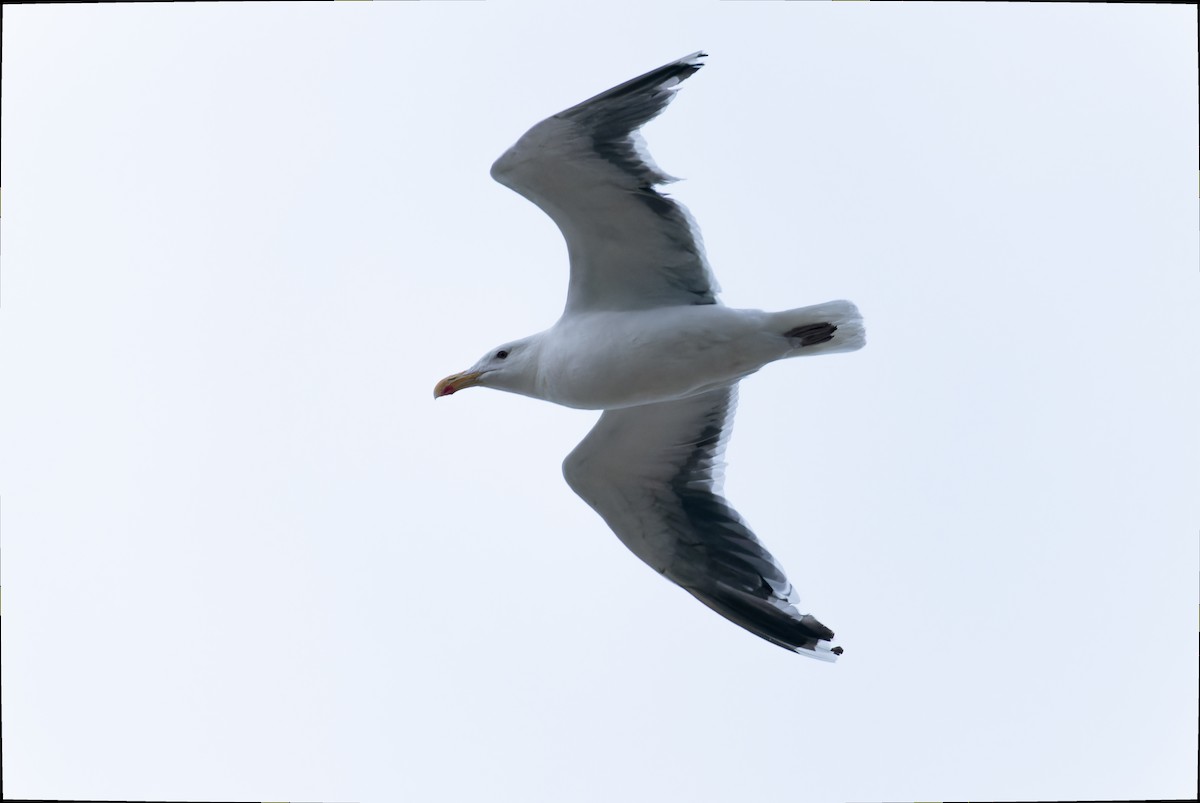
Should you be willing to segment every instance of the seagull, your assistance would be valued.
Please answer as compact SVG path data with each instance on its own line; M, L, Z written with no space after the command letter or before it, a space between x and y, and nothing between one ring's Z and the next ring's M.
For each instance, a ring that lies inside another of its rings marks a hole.
M665 109L681 83L703 67L704 52L696 52L621 84L535 124L491 166L491 177L533 202L556 223L567 243L570 267L567 297L561 318L545 331L494 347L469 369L436 382L434 399L474 386L488 387L579 409L603 411L596 425L562 463L565 480L637 557L725 618L777 646L824 661L836 661L843 649L833 644L834 632L799 607L799 596L780 565L722 494L724 454L735 409L738 382L768 363L787 358L858 350L866 343L862 320L854 303L842 300L775 313L723 306L695 224L686 208L655 188L674 180L651 160L638 130Z

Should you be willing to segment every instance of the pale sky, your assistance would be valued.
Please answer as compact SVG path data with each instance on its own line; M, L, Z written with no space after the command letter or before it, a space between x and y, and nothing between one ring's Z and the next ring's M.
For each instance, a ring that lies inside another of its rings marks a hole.
M371 801L647 801L1183 798L1195 795L1200 357L1195 8L1182 6L725 2L170 4L8 6L4 9L3 272L0 278L0 455L5 793L10 797ZM864 351L774 364L743 383L725 490L847 652L833 666L788 653L726 622L640 563L561 479L560 464L597 416L480 388L434 403L432 385L499 343L551 325L564 301L567 256L557 229L538 209L489 178L490 163L537 120L698 48L711 56L645 138L700 226L728 305L782 309L848 297L863 310L869 341Z

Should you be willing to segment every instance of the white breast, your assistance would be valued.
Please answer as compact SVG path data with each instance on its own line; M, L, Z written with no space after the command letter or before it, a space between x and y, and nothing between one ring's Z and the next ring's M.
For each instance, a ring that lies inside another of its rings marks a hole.
M787 340L764 330L767 315L757 310L736 310L716 305L694 305L641 311L595 312L566 316L546 333L539 361L538 396L566 406L587 409L612 409L683 398L708 389L732 383L782 355Z

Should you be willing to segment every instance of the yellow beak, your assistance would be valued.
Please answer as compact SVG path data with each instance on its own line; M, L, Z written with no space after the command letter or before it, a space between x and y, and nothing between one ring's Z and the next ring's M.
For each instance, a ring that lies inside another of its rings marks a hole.
M478 384L483 372L472 372L468 371L451 375L441 380L435 385L434 392L435 399L452 394L464 388Z

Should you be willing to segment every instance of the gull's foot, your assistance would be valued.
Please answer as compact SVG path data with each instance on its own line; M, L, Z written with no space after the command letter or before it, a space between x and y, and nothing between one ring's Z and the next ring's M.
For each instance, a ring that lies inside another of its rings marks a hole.
M799 346L802 347L815 345L832 340L838 327L830 323L817 323L797 327L785 332L784 336L790 339L799 339Z

